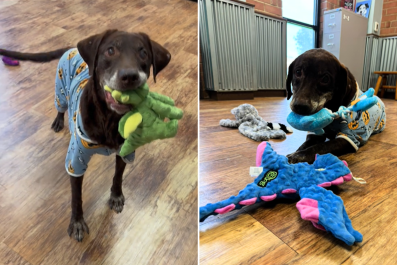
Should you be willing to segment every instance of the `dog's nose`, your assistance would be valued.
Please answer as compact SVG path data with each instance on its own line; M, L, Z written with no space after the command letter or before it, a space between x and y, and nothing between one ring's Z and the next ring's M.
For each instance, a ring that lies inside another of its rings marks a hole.
M131 69L122 69L118 71L119 78L121 82L125 85L130 85L137 81L139 78L139 74L137 70Z
M293 107L293 111L298 114L301 115L310 115L312 110L312 109L309 105L303 104L294 104Z

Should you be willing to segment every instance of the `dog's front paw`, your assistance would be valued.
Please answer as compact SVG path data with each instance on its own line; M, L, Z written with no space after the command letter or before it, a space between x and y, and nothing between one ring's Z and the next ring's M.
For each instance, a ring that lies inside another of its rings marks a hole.
M53 122L51 126L51 130L52 129L56 132L57 132L61 131L64 127L64 118L62 117L57 116Z
M125 200L123 194L122 194L118 196L113 194L112 193L108 202L110 209L114 210L117 214L118 213L122 212Z
M74 218L72 217L67 231L70 237L73 235L73 236L78 242L82 242L82 241L84 237L84 233L85 231L88 235L89 233L89 229L83 218L79 219Z
M287 155L288 161L290 164L294 164L304 162L308 162L306 163L312 164L314 161L314 157L312 157L306 153L301 151L297 151L297 152Z

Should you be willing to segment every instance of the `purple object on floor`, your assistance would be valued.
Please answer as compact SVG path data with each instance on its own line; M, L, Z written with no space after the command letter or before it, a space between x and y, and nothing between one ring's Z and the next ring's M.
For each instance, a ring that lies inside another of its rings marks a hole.
M13 66L17 66L19 65L19 61L11 58L9 57L4 56L2 59L2 60L6 65Z

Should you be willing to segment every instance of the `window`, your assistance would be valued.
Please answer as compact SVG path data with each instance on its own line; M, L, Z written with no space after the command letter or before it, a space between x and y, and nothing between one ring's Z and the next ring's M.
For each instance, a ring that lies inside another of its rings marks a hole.
M287 21L287 68L293 60L301 54L310 49L317 48L319 47L319 31L318 22L320 7L320 0L283 0L282 7L283 5L283 16Z

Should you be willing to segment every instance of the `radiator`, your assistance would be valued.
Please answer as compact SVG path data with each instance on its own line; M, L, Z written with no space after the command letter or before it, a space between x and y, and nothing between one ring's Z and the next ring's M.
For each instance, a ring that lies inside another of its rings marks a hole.
M374 71L397 71L397 37L387 37L381 38L377 36L373 35L367 36L365 59L363 70L363 74L362 85L361 90L366 91L369 87L375 88L378 77L378 75L374 74ZM387 85L396 85L396 76L394 75L389 76L387 81Z
M254 13L254 8L245 4L227 0L199 0L200 10L200 49L206 89L220 92L239 91L255 91L263 89L285 89L286 63L286 21L275 19Z
M286 67L286 22L282 20L279 20L259 14L255 14L255 25L256 47L257 61L256 59L257 69L257 90L274 89L283 90L285 89Z
M380 62L379 66L378 71L397 71L397 37L390 37L386 38L382 38L381 48L382 46L381 52L379 58ZM387 81L387 85L391 85L395 86L396 84L396 75L391 75L393 76L389 76Z
M205 87L209 90L214 90L214 84L212 67L211 63L210 40L209 40L207 16L205 1L201 0L199 2L199 11L200 9L199 18L199 24L200 46L200 50L203 69Z
M374 86L376 83L377 76L373 73L379 66L379 55L378 57L379 45L380 41L378 36L372 35L368 35L366 39L365 57L364 62L362 82L361 89L363 91L365 91L372 87L374 88Z

